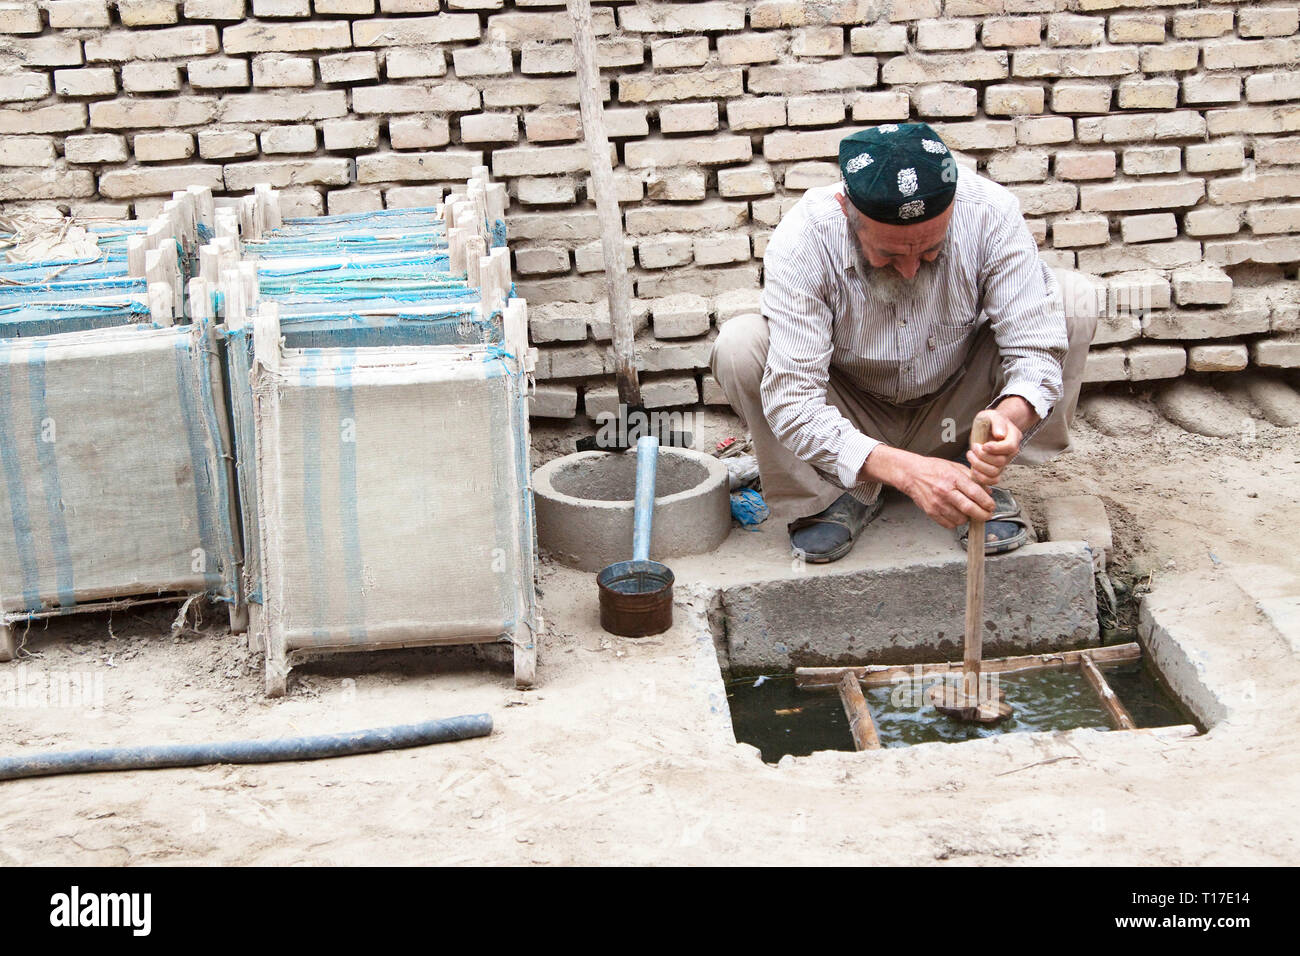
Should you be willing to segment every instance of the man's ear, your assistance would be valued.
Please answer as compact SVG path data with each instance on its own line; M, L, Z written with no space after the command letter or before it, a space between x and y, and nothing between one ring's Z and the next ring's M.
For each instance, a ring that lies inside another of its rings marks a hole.
M842 212L846 218L849 218L849 211L847 198L843 194L835 193L835 198L840 207Z

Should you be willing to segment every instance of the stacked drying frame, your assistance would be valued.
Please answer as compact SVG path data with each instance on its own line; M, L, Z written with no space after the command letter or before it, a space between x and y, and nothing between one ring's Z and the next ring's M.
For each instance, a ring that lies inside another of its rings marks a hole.
M233 627L242 628L237 561L240 546L232 517L234 479L221 369L210 324L187 318L183 282L212 223L213 201L209 190L196 189L176 194L152 222L85 222L74 226L95 237L96 254L0 264L0 510L9 520L0 522L0 660L13 659L31 622L60 615L205 595L228 603ZM54 241L60 241L75 224L64 220Z
M272 191L256 192L266 211L236 241L233 218L218 215L217 238L201 257L201 275L191 286L191 298L223 317L241 478L241 510L245 531L244 588L251 612L250 640L265 650L267 694L284 693L292 653L503 641L513 643L516 682L525 687L534 681L537 625L526 386L533 359L527 345L525 302L512 297L504 229L505 191L481 169L440 207L280 221Z

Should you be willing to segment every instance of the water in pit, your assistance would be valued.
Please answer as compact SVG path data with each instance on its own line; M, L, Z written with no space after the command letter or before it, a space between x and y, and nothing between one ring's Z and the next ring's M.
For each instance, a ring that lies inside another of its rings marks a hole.
M863 690L883 747L903 747L925 742L956 742L1010 732L1053 731L1087 727L1111 730L1105 709L1078 667L999 675L1000 686L1016 713L998 726L970 724L947 718L917 703L924 700L916 688L925 689L935 680ZM727 693L736 740L759 747L764 761L774 763L785 755L805 755L821 750L854 750L839 694L833 687L806 692L796 688L793 674L770 677L737 679L727 682ZM1139 727L1166 726L1191 722L1161 684L1140 661L1103 667L1108 681Z

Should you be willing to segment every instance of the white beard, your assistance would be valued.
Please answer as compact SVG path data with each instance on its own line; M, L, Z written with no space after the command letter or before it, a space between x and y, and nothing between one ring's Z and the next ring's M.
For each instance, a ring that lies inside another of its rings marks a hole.
M870 266L854 244L853 248L859 273L876 297L891 305L911 300L926 293L933 285L938 273L937 262L922 261L915 276L910 279L905 278L890 266L876 269Z

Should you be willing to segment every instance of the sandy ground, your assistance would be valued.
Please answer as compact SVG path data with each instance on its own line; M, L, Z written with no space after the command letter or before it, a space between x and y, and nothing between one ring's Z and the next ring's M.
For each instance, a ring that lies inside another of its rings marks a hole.
M260 661L213 621L172 634L168 609L69 618L29 633L28 658L2 666L27 692L0 699L2 752L329 732L486 711L496 720L492 737L414 750L309 763L155 771L27 780L0 784L0 864L137 864L467 863L512 864L1294 863L1298 855L1300 658L1255 609L1253 588L1300 591L1294 529L1300 525L1300 432L1260 424L1254 435L1232 440L1199 438L1155 417L1148 403L1132 405L1133 433L1113 438L1081 423L1074 452L1041 469L1015 469L1007 483L1028 502L1066 493L1097 493L1107 502L1117 539L1116 577L1152 585L1192 632L1213 676L1241 698L1230 719L1194 740L1090 731L1027 735L863 754L825 753L768 766L731 736L714 650L703 619L706 600L683 581L673 630L638 642L600 632L592 577L542 562L541 581L547 628L537 691L516 692L504 657L468 649L345 656L295 667L288 698L270 702L261 695ZM34 696L62 673L88 682L99 706L41 706ZM535 465L568 448L568 433L537 430ZM710 415L700 428L710 439L735 429L727 416Z

